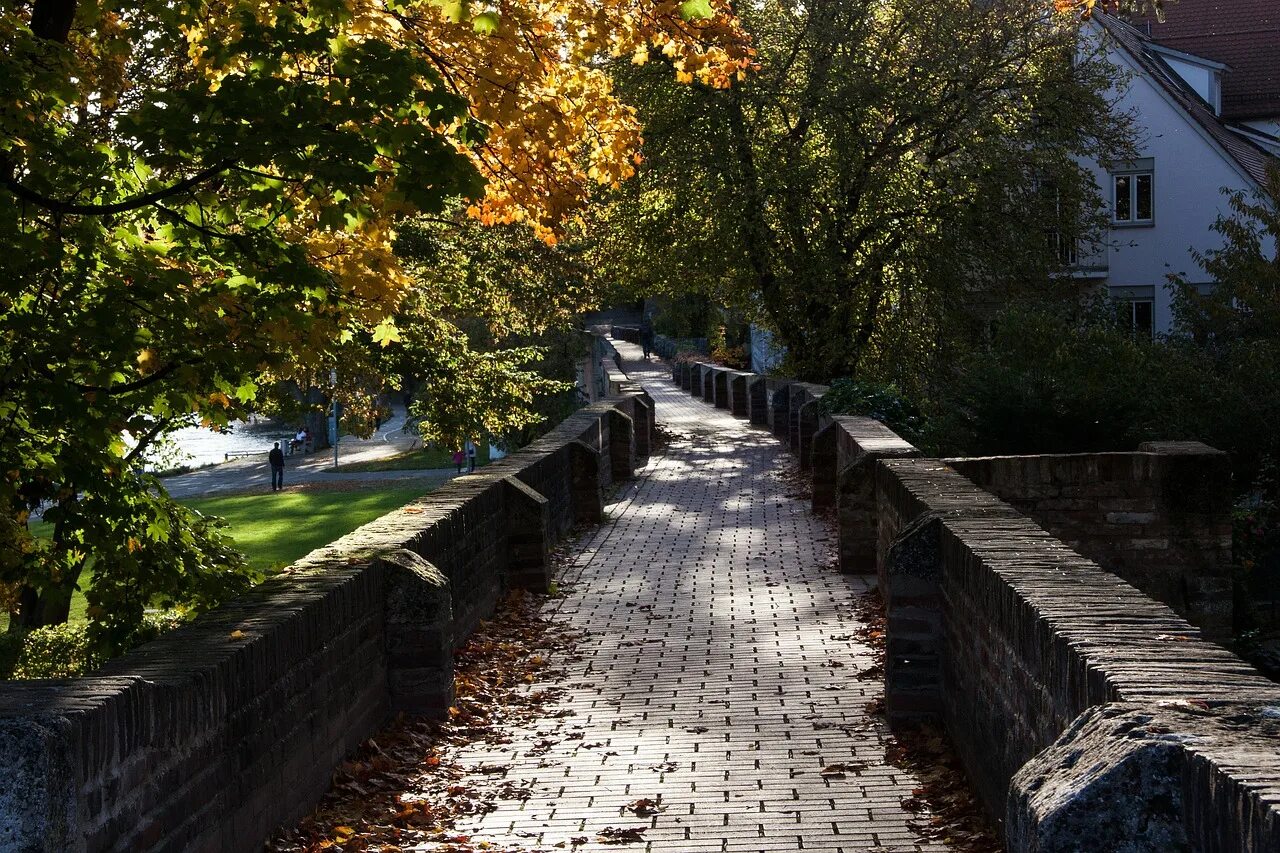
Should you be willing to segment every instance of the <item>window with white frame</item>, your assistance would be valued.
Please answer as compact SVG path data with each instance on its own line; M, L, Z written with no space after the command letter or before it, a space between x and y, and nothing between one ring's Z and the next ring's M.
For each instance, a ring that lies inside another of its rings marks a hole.
M1133 164L1129 168L1113 171L1111 175L1112 187L1112 222L1118 225L1150 225L1154 219L1154 171L1152 161L1146 160Z
M1127 302L1126 311L1131 331L1136 338L1149 340L1153 337L1154 327L1154 302L1150 299L1134 299Z

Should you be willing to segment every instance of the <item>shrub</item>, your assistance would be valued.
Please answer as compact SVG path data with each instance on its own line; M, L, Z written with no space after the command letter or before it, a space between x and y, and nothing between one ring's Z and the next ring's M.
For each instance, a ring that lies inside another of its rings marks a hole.
M903 396L895 385L850 378L840 378L831 383L830 390L822 397L819 407L826 414L856 415L870 417L883 423L908 442L919 445L923 437L923 419L917 406Z
M0 679L20 680L77 677L90 673L104 661L92 645L88 623L77 622L39 628L24 633L12 632L0 634ZM182 624L186 617L179 611L148 612L132 636L135 645L149 641Z
M1130 450L1147 440L1199 440L1231 451L1242 443L1241 425L1255 421L1249 412L1253 405L1245 388L1219 374L1206 354L1189 342L1173 339L1153 342L1138 340L1108 318L1087 315L1073 318L1043 311L1009 310L994 322L989 343L969 356L956 370L934 382L930 443L945 454L979 455Z
M713 362L738 370L747 370L750 365L750 360L745 348L741 346L721 346L712 350L710 357Z
M38 628L19 636L21 647L9 676L14 679L68 678L84 675L95 668L101 662L93 651L87 633L87 623L69 623L61 625Z
M22 635L16 632L8 632L0 633L0 680L10 679L19 659L22 649Z

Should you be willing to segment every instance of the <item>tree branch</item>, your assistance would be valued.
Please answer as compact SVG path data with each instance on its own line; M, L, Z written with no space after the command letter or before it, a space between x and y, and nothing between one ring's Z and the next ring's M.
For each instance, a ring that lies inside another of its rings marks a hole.
M121 394L140 389L157 382L161 381L180 367L201 363L202 358L189 358L169 363L152 373L135 380L110 386L101 386L76 384L82 392L90 392L109 395Z
M9 174L0 174L0 182L16 196L30 203L55 213L66 215L106 215L134 210L151 205L156 202L182 193L229 168L234 162L228 158L168 187L109 204L81 204L48 198L24 186Z

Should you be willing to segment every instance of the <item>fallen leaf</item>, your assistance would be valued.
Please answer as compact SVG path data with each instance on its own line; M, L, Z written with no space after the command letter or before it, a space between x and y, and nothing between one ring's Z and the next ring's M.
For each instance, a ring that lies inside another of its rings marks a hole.
M645 817L660 813L663 808L658 801L650 798L640 798L624 806L624 809L632 812L640 817Z
M627 828L613 827L607 827L597 832L597 841L603 844L624 844L644 841L643 837L646 827L631 827Z

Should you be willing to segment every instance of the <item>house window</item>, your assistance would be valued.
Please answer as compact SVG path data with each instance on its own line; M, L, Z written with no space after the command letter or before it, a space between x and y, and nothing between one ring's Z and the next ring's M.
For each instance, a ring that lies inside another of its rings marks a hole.
M1135 338L1149 340L1153 337L1154 323L1154 307L1153 300L1147 299L1134 299L1127 303L1125 312L1127 316L1129 326Z
M1065 267L1075 267L1078 263L1077 242L1075 238L1064 233L1056 224L1061 221L1062 213L1061 195L1056 183L1050 180L1040 179L1037 184L1041 196L1052 209L1053 224L1046 228L1046 236L1049 248L1060 264Z
M1153 210L1154 194L1153 171L1149 170L1118 172L1112 175L1113 187L1113 223L1123 225L1150 224L1153 220Z
M1055 252L1058 260L1063 266L1070 267L1076 266L1079 260L1076 240L1066 236L1056 229L1050 229L1048 234L1051 250Z

